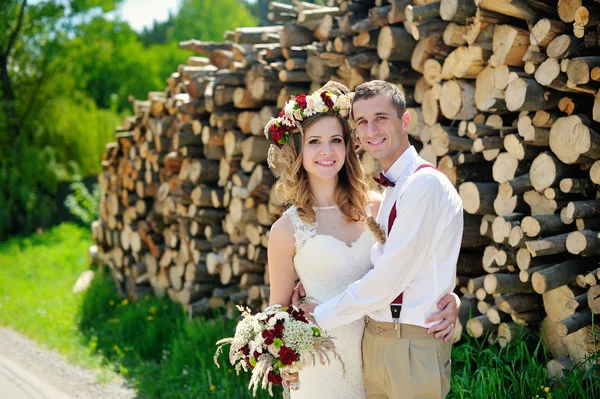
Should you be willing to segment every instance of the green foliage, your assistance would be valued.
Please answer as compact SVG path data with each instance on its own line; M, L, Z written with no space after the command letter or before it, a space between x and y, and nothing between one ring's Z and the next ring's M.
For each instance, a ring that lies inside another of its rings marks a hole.
M593 359L589 360L590 369L586 372L579 368L567 373L563 380L548 379L545 366L549 359L538 335L524 330L518 339L511 342L504 348L488 345L486 339L478 340L464 335L465 341L454 347L452 355L452 381L450 398L562 398L566 399L579 398L600 399L600 380L598 364L593 364Z
M65 200L65 205L69 212L80 219L84 223L88 225L98 218L100 198L100 189L98 184L95 184L91 194L85 185L81 182L75 182L70 186L73 191Z
M212 0L181 0L180 5L180 10L174 18L174 25L170 35L170 39L176 41L195 39L209 41L222 41L225 30L233 30L238 27L247 26L257 26L257 19L251 15L245 4L241 4L238 0L220 0L216 2Z
M169 11L169 15L166 21L161 21L161 22L154 20L151 28L144 27L142 32L140 34L140 38L147 48L153 44L166 44L169 40L169 31L173 29L174 23L174 18L173 14Z

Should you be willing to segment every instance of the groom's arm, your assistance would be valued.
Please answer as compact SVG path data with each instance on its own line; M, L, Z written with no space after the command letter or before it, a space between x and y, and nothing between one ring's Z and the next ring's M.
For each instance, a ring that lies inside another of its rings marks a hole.
M353 283L341 294L315 307L314 315L317 322L323 329L331 329L357 320L369 313L389 305L414 279L420 271L420 267L428 261L432 255L435 243L439 242L441 235L456 213L450 210L459 205L462 217L462 208L460 204L450 207L442 205L449 199L443 185L435 176L426 175L410 183L403 195L402 200L397 202L397 216L384 248L384 253L375 261L374 269L370 271L360 280ZM462 234L461 230L457 237L459 247ZM462 227L462 218L460 219L460 230Z

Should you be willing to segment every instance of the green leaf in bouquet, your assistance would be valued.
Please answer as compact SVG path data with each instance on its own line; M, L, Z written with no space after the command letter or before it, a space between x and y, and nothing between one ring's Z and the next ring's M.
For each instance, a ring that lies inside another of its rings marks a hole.
M312 327L312 330L315 337L321 337L321 332L319 328L317 327Z
M256 363L256 358L255 360L254 356L250 356L249 361L252 366L255 367L257 362Z

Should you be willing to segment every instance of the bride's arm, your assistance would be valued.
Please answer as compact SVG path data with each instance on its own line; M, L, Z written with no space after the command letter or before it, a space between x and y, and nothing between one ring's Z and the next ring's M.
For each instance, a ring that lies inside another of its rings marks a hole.
M293 227L290 219L286 214L273 224L270 231L268 245L268 264L270 284L270 304L280 304L287 307L291 302L292 294L294 289L296 276L293 264L293 259L295 248L295 240L293 234Z
M379 211L382 199L382 195L378 192L374 191L369 191L369 200L370 210L372 215L376 220Z

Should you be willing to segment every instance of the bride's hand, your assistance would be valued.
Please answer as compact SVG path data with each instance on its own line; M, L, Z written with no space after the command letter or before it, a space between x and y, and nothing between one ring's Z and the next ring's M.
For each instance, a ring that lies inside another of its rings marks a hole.
M289 373L284 370L281 371L281 376L283 381L283 385L288 388L293 390L297 390L298 389L300 384L299 377L299 373L297 372L293 373Z
M306 295L303 285L300 281L294 289L292 296L292 304L296 306L298 306L301 299L305 297Z
M426 319L426 323L429 323L438 321L440 322L427 330L428 334L435 333L435 338L443 338L446 343L453 337L455 324L457 319L460 306L460 299L456 294L452 293L445 295L438 303L438 308L443 310L439 313Z

